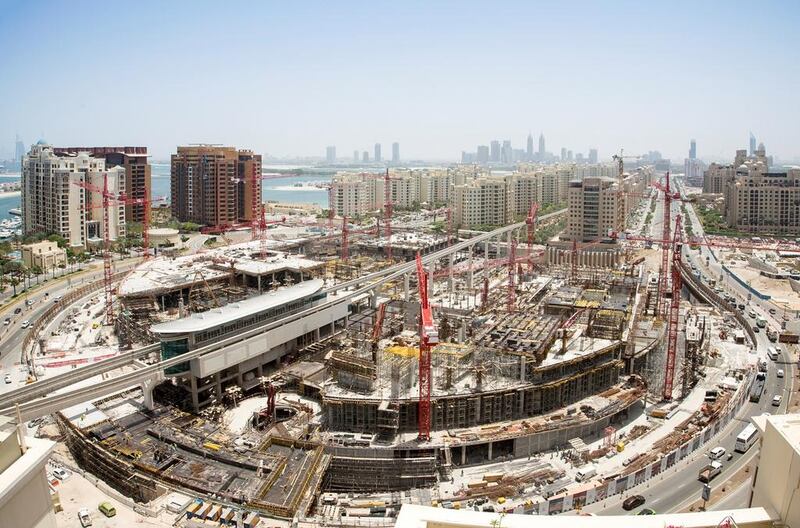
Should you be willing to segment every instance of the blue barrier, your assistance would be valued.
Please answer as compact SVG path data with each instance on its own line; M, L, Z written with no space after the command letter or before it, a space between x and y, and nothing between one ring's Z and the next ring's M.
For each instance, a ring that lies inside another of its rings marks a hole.
M732 278L751 293L757 297L762 300L770 300L771 296L760 293L759 291L755 289L743 280L730 270L723 264L721 266L724 271Z

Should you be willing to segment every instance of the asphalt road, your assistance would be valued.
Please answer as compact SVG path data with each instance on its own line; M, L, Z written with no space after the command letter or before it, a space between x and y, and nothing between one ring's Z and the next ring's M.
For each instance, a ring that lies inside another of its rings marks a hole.
M585 507L583 511L604 515L626 515L632 513L622 509L622 502L631 495L640 494L646 498L646 503L633 511L638 511L644 507L653 508L658 514L679 511L700 498L702 484L697 478L700 471L709 461L706 453L716 446L723 446L728 453L734 453L730 461L723 459L723 471L711 482L712 494L724 485L727 480L757 455L755 446L744 454L734 452L736 437L749 422L750 417L765 413L780 414L785 413L789 402L789 396L797 374L795 358L785 355L777 361L768 361L767 380L764 393L758 403L746 402L737 418L733 420L701 450L677 464L658 478L628 492ZM706 249L702 252L688 250L685 254L689 262L706 269L705 255L709 255L712 267L716 262L715 257ZM750 494L738 488L734 495L725 499L724 504L728 507L746 507ZM653 216L650 232L654 238L660 238L661 220L663 216L663 202L659 200ZM757 347L760 355L765 356L766 349L770 344L764 332L756 333ZM730 294L738 290L736 280L723 281L722 287ZM784 395L779 407L772 406L773 395ZM673 203L672 218L680 212L679 203ZM785 377L777 378L777 371L780 367L786 372ZM693 215L693 226L699 225L699 221ZM701 234L697 227L693 228L697 234ZM690 203L687 207L693 213Z
M51 279L46 283L32 291L29 296L20 295L15 303L5 308L0 319L10 318L11 322L7 325L0 326L0 386L0 394L24 384L27 377L27 371L25 367L19 365L22 341L30 330L22 327L22 321L27 320L33 323L48 309L56 296L62 295L72 288L80 287L101 279L103 275L102 265L98 266L93 262L93 267L82 272L62 278ZM120 261L115 263L116 271L123 271L129 269L139 262L138 260ZM5 383L5 374L11 375L11 383ZM22 308L21 314L13 314L16 307ZM26 307L25 303L26 298L34 303Z

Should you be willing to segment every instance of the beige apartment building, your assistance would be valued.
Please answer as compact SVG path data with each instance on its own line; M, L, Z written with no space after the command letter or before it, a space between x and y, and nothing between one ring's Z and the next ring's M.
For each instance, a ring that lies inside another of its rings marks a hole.
M462 185L456 186L453 191L454 222L463 227L469 227L483 225L503 225L508 222L507 191L507 185L505 179L499 178L481 178Z
M46 272L55 268L66 266L67 260L66 249L59 247L57 243L45 240L37 243L25 245L21 246L22 259L25 266L29 269L37 267Z
M364 214L374 210L375 190L371 180L375 175L371 174L339 173L332 178L329 199L330 205L335 215L353 217Z
M569 209L566 229L562 239L581 242L588 242L609 236L609 232L618 232L624 230L625 213L624 196L620 191L619 185L616 179L608 178L591 177L570 182L569 186L568 205Z
M261 203L261 175L262 157L249 150L238 150L234 147L210 145L193 145L191 146L178 146L176 154L171 155L171 204L173 216L180 221L187 221L210 226L226 226L253 221L253 202Z
M800 235L800 169L791 169L785 172L768 172L763 164L747 164L738 169L734 177L728 180L723 190L726 222L732 228L746 232L783 235Z
M116 196L124 194L126 189L126 172L124 167L118 166L109 167L104 158L93 156L87 152L57 154L53 147L40 140L22 160L21 187L22 191L21 204L24 233L28 234L40 232L59 234L68 240L71 247L82 248L101 243L105 236L102 190L107 180L108 192ZM112 201L109 207L109 239L113 241L126 235L125 207L118 202Z

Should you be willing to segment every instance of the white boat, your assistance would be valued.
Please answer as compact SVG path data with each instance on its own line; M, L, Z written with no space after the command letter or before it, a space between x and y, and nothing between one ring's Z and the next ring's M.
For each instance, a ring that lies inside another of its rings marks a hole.
M9 214L20 217L22 216L22 212L20 208L11 208L13 209L9 209Z

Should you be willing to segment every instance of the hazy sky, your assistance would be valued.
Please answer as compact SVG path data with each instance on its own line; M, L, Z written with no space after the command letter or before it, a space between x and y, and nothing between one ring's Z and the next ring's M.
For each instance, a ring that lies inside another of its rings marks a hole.
M745 146L751 129L771 153L783 158L800 157L800 2L667 1L425 2L400 1L320 2L147 1L47 2L0 0L0 154L10 155L16 132L29 144L43 135L53 145L147 145L156 158L166 157L177 144L204 142L232 144L277 156L324 155L326 145L336 145L339 157L351 157L354 149L371 151L375 142L382 142L384 157L399 140L403 158L453 159L493 139L510 139L515 148L522 148L528 132L545 132L548 151L558 152L563 145L579 153L597 146L603 159L621 147L631 154L657 148L674 159L685 158L691 136L697 139L699 156L732 158L735 148Z

